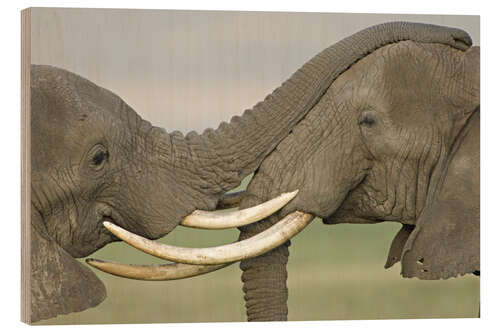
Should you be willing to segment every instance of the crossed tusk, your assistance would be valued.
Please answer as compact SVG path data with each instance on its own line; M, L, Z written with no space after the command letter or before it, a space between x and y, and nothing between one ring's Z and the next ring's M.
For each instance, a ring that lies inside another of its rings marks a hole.
M269 251L282 244L305 228L313 219L312 215L298 211L290 214L268 229L252 237L245 240L226 245L209 248L185 248L161 244L129 232L124 229L109 222L102 223L109 231L129 244L144 252L176 263L157 265L134 265L109 262L90 258L86 260L88 264L100 270L117 276L141 280L160 281L181 279L205 274L228 266L237 261L252 258ZM182 225L196 228L215 229L220 229L245 225L258 221L274 213L280 209L297 195L298 190L293 192L285 193L260 205L239 211L223 212L195 211L183 220ZM218 208L231 208L239 204L245 192L238 192L225 195L218 203Z
M239 261L258 256L282 244L294 236L302 230L313 220L313 216L307 213L297 211L288 215L276 224L260 233L250 238L234 243L226 245L208 248L186 248L162 244L132 233L110 222L105 221L103 224L110 232L130 245L146 253L163 259L181 263L196 265L215 265Z
M191 265L178 263L155 265L139 265L123 264L114 262L110 262L97 259L90 259L90 258L85 261L90 265L102 271L116 276L139 280L156 281L162 281L182 279L196 276L212 272L231 265L233 263L217 265Z
M266 217L271 215L283 207L297 195L298 190L291 192L282 194L279 196L261 204L253 207L241 210L225 212L196 210L182 220L181 225L192 228L207 229L224 229L242 226L259 221ZM233 196L234 201L241 200L242 194L238 192ZM230 196L226 195L226 202L230 201Z
M297 211L288 215L276 224L260 233L248 239L227 245L209 248L185 248L166 245L152 241L129 232L109 222L104 222L105 227L122 240L144 252L165 259L177 262L173 264L155 265L132 265L110 262L94 259L86 259L88 264L103 271L114 275L133 279L158 281L182 279L208 273L225 267L237 261L252 258L269 251L282 244L303 230L314 219L311 214Z

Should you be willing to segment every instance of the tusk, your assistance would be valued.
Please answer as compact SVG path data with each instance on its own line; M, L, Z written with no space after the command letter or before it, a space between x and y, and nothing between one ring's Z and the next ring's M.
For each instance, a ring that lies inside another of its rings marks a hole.
M156 281L162 281L182 279L197 276L221 269L232 264L233 263L218 265L190 265L179 263L155 265L136 265L124 264L113 262L109 262L90 258L85 261L90 265L102 271L116 276L139 280Z
M206 229L224 229L242 226L259 221L271 215L283 207L297 195L298 190L291 192L282 194L275 198L256 206L242 210L225 212L196 210L192 213L184 218L180 225L193 228Z
M131 245L144 252L157 257L168 260L187 264L202 265L214 265L233 262L255 257L267 252L284 243L305 228L314 219L311 214L296 211L290 214L274 225L260 233L250 238L234 243L226 245L208 248L184 248L158 243L143 237L134 234L109 222L103 222L104 226L116 236Z
M227 193L223 195L221 199L219 200L217 204L216 209L225 209L238 207L245 193L245 191L239 191L237 192Z

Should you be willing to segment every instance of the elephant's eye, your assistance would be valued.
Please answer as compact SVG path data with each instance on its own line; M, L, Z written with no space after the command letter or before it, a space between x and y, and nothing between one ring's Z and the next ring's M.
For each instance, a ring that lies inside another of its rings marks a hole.
M363 125L369 127L373 126L375 123L376 122L374 116L369 114L367 114L363 116L360 122L360 125Z
M95 146L94 146L89 154L91 167L96 170L100 170L104 165L105 163L109 158L109 152L103 145L99 144Z
M99 151L101 152L97 152L93 157L93 162L95 166L102 164L106 158L107 158L108 154L107 152Z

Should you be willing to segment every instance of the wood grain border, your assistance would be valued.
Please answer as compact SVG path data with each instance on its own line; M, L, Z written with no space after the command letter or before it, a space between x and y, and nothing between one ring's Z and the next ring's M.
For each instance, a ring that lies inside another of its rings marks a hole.
M28 8L21 11L21 321L31 324L31 292L30 265L31 249L30 224L31 192L30 188L31 180L31 147L30 104L30 76L31 54L31 9Z

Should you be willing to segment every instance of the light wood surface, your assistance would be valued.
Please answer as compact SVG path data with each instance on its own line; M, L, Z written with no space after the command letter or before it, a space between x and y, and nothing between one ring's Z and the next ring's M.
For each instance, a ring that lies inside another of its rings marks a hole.
M30 287L30 209L31 196L30 165L31 150L30 149L30 90L29 86L30 79L31 47L31 9L24 9L21 14L21 41L22 45L21 60L21 128L21 170L21 275L22 279L21 286L21 320L26 323L30 322L31 292Z
M260 101L311 57L326 47L349 35L374 24L397 20L413 21L458 27L470 32L475 45L479 45L479 16L239 12L91 9L33 8L22 13L22 187L22 321L28 321L30 298L29 269L30 148L29 125L29 64L49 64L70 70L118 94L145 119L170 131L201 131L208 127L215 127ZM386 225L382 231L366 226L361 230L351 230L352 226L336 226L335 230L316 224L293 242L289 266L289 320L445 317L475 315L480 282L467 278L427 284L423 281L401 279L396 269L386 273L382 268L386 250L395 231ZM234 266L194 279L159 285L99 275L107 287L108 297L102 304L95 308L45 321L41 324L79 323L213 321L245 320L239 268ZM176 231L167 237L185 246L215 245L206 243L213 235ZM115 260L117 254L139 261L143 259L122 244L116 243L104 248L94 256ZM380 294L387 298L386 305L373 307L372 300ZM227 234L226 242L238 238L236 233ZM445 298L458 305L458 310L444 302ZM369 279L365 282L359 273L361 269ZM371 254L382 261L376 264ZM342 241L349 243L342 249Z

